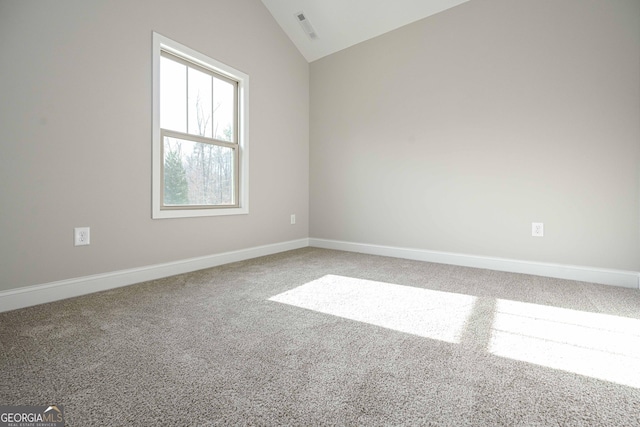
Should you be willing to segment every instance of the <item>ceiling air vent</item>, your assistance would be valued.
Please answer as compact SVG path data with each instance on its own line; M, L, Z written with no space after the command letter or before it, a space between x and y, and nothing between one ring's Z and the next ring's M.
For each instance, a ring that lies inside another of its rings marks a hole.
M317 38L318 37L316 32L310 22L307 18L303 12L299 12L295 14L296 18L302 27L305 32L312 40Z

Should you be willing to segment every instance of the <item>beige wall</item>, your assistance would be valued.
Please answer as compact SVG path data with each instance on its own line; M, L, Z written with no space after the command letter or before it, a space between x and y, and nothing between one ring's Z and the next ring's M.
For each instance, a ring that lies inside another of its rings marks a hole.
M311 104L310 135L310 237L506 258L638 271L640 267L640 7L638 0L591 1L579 0L475 0L312 63L310 82ZM531 225L532 221L545 223L545 238L531 238Z
M0 1L0 291L76 277L156 264L308 237L312 237L585 266L640 270L640 3L636 0L595 1L573 0L475 0L308 65L258 0L124 1ZM251 75L251 213L245 216L164 220L151 220L151 35L154 30ZM92 245L74 248L71 233L75 226L91 226ZM540 240L530 237L530 222L544 221L547 235ZM297 226L289 225L289 214L297 214Z
M0 0L0 290L220 253L233 250L308 237L308 146L309 66L259 0L117 1L12 1ZM243 216L161 220L151 220L151 66L153 30L250 75L250 214ZM73 227L90 225L92 243L87 247L73 247ZM289 225L291 213L297 214L297 226Z

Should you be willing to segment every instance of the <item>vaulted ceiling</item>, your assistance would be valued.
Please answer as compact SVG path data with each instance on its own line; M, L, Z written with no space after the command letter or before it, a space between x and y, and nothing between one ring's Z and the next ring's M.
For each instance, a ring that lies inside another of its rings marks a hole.
M276 20L306 59L310 62L400 27L458 5L470 0L262 0ZM301 25L299 14L304 14L304 24L312 27ZM313 30L315 37L309 36L309 30Z

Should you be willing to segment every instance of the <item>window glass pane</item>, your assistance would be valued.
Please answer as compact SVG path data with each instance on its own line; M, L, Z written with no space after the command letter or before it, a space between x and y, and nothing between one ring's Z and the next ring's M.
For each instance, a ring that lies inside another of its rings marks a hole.
M188 94L189 98L188 102L189 126L187 133L212 138L212 76L193 68L188 67Z
M186 133L187 116L186 111L186 103L187 99L186 94L187 85L186 76L186 66L171 60L165 57L160 57L160 126L163 128Z
M235 204L233 183L234 175L234 152L232 148L202 143L181 139L164 137L164 206L204 205L231 205Z
M214 78L214 116L213 125L214 137L224 141L235 142L234 128L235 102L235 85L220 79Z

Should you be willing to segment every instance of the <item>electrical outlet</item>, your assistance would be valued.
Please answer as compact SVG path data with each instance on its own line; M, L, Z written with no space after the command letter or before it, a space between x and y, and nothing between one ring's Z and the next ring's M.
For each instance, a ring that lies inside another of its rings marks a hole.
M535 237L543 237L544 235L544 224L542 223L532 223L532 236Z
M90 245L90 227L78 227L74 229L74 245L77 246Z
M295 214L291 214L290 221L291 225L295 225L296 223L296 216Z

